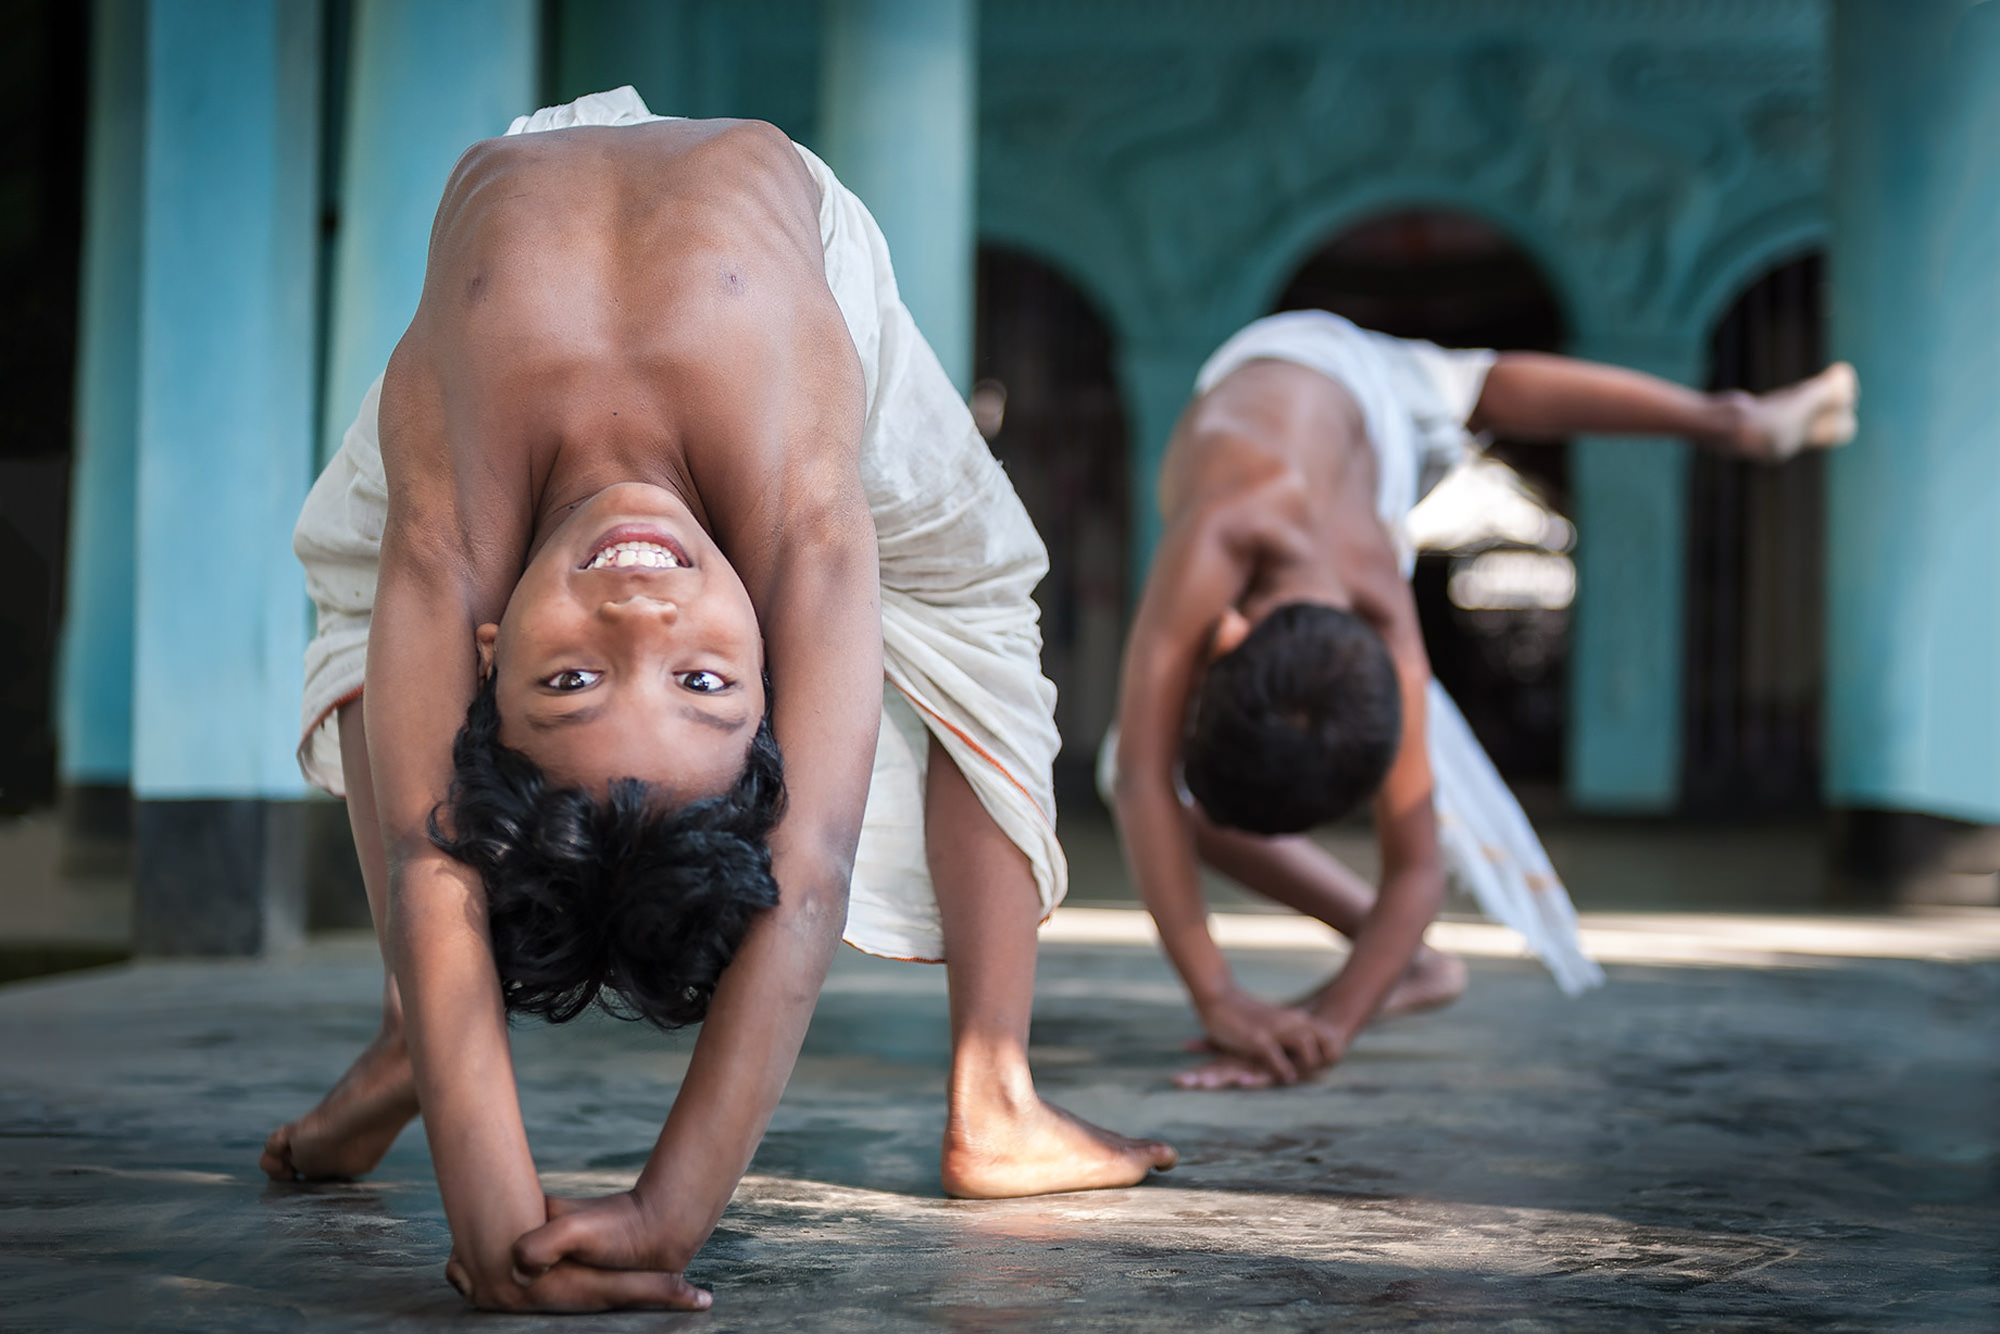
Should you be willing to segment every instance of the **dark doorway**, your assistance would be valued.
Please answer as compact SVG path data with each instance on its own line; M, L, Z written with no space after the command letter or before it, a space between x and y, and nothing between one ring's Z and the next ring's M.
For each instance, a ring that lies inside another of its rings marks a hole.
M1690 481L1686 642L1684 805L1691 814L1760 816L1813 810L1818 806L1821 758L1819 720L1823 671L1824 454L1810 451L1777 469L1696 453ZM1716 327L1710 350L1710 388L1765 391L1810 375L1824 366L1826 353L1825 264L1816 253L1775 268L1748 288Z
M55 787L55 740L51 712L67 511L83 172L83 106L87 101L86 6L67 0L11 0L0 7L0 112L10 129L0 150L0 365L6 381L0 387L0 812L13 813L51 801Z
M1287 285L1272 310L1327 309L1375 331L1449 346L1554 351L1564 344L1564 320L1556 296L1532 260L1502 232L1477 218L1448 212L1412 211L1380 216L1341 233L1307 260ZM1464 574L1497 544L1420 553L1413 584L1433 673L1455 700L1500 770L1511 782L1555 786L1562 781L1570 613L1567 604L1525 606L1457 605L1453 577ZM1548 508L1567 515L1567 445L1495 440L1487 452L1512 468Z
M1044 642L1043 669L1058 687L1057 721L1064 742L1056 773L1059 801L1096 803L1090 777L1098 744L1114 716L1126 597L1128 534L1127 438L1109 327L1082 292L1058 271L1028 253L983 245L978 256L974 407L976 417L1050 550L1051 573L1037 591Z

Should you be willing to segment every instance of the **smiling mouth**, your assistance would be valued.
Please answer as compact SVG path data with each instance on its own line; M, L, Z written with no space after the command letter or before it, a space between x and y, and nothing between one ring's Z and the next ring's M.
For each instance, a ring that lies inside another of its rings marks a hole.
M672 535L648 526L642 529L635 525L624 525L604 535L579 568L583 570L632 569L660 570L691 567L691 563L684 550Z

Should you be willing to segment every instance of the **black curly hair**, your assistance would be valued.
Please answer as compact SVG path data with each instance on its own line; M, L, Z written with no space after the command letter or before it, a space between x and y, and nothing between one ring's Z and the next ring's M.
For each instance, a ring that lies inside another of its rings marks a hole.
M766 713L751 743L744 768L729 791L667 809L640 779L614 779L602 800L577 787L553 786L530 756L502 744L494 680L489 674L474 698L453 746L454 775L446 801L428 818L433 844L481 874L487 900L493 951L507 1011L567 1023L595 1003L615 1016L673 1029L704 1018L717 980L756 917L779 902L767 840L785 805L782 759Z
M1183 777L1189 791L1214 823L1264 835L1296 833L1338 819L1374 793L1384 779L1401 737L1401 699L1393 660L1376 629L1353 613L1320 604L1290 603L1274 609L1235 649L1211 662L1200 687L1183 752Z

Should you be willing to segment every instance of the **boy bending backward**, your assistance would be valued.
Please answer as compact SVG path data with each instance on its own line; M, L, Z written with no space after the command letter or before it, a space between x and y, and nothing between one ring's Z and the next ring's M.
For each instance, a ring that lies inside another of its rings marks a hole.
M381 1032L316 1108L270 1135L262 1165L276 1179L353 1177L372 1169L420 1108L453 1237L448 1277L477 1306L509 1309L702 1308L710 1299L680 1276L731 1198L789 1076L836 941L900 958L948 959L953 1043L941 1177L951 1195L1000 1196L1129 1184L1175 1161L1168 1147L1100 1131L1039 1100L1025 1059L1038 923L1064 894L1066 869L1052 826L1053 689L1041 675L1032 591L1047 561L1027 516L899 299L880 230L819 160L762 123L657 119L623 88L539 113L464 154L441 199L418 313L305 507L295 539L320 616L308 662L302 766L348 805L386 966ZM544 1198L518 1106L506 1028L510 1012L571 1019L594 1002L666 1027L706 1019L680 1092L634 1189L596 1201Z

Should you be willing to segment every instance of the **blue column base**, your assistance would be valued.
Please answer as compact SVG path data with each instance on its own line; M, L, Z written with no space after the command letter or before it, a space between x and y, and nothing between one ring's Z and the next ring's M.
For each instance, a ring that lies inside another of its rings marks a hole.
M1833 820L1833 900L1842 906L1867 907L1903 905L2000 906L2000 827L1970 823L1911 811L1875 809L1837 811Z
M133 868L133 800L129 785L104 783L92 784L76 783L65 786L59 796L59 809L62 833L62 870L67 874L87 876L120 876L130 874Z
M295 946L303 941L306 899L303 872L304 802L238 800L143 800L136 803L135 824L138 870L135 887L133 944L136 954L158 956L247 956L271 953Z

